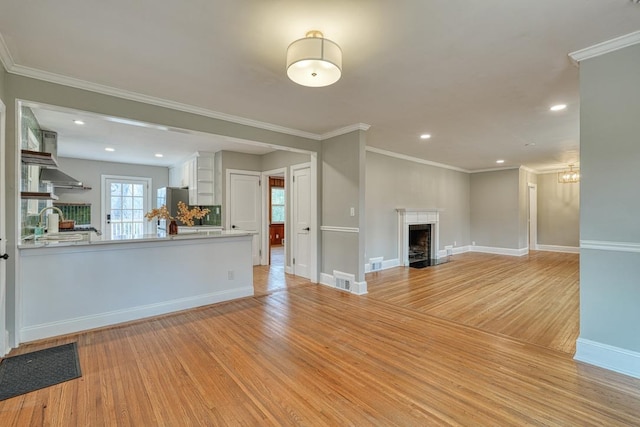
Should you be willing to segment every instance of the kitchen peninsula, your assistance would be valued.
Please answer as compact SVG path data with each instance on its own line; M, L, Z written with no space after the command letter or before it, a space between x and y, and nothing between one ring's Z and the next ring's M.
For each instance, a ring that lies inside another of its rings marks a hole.
M158 235L145 235L138 238L113 239L103 236L92 236L90 240L74 241L25 241L20 246L19 275L20 333L19 342L25 342L100 327L253 295L252 234L247 232L214 230L170 236Z

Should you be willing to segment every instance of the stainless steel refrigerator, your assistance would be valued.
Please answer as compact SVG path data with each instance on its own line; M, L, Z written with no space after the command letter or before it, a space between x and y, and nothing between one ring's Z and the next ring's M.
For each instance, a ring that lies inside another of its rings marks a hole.
M189 192L187 188L167 187L157 189L157 194L156 207L160 208L162 205L166 205L172 217L175 217L178 211L177 206L179 201L184 202L188 207L189 203ZM166 231L168 227L166 220L158 219L158 230ZM178 225L183 225L178 219Z

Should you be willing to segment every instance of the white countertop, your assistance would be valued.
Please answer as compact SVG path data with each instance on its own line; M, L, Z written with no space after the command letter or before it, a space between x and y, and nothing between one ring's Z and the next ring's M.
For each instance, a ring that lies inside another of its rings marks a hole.
M96 235L96 233L84 234L82 240L69 240L73 236L81 233L60 233L55 236L60 236L60 241L48 236L44 238L23 240L18 246L19 249L51 248L60 247L113 244L119 244L149 242L201 239L222 238L248 236L256 234L253 232L238 230L224 230L217 229L213 230L181 233L174 235L168 235L162 231L155 234L147 234L135 236L118 236Z

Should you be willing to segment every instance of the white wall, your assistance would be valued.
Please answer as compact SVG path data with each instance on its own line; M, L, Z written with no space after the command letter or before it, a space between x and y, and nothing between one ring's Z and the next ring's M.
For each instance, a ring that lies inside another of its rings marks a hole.
M538 197L537 201L538 211L538 244L569 247L579 247L580 231L580 183L563 184L558 182L557 173L550 173L538 175Z

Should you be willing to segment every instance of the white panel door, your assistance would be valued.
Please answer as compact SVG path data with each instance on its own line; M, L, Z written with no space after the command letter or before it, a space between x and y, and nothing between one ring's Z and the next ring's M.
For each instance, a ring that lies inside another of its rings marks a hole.
M253 248L252 252L253 260L253 265L260 265L260 259L261 198L260 187L260 179L259 175L236 173L229 174L230 181L229 188L229 222L231 229L238 230L248 231L256 233L253 237Z
M310 168L298 169L293 171L293 257L293 274L306 278L310 278L310 253L311 199L311 189Z
M145 212L150 211L150 200L149 189L151 185L151 178L105 177L103 176L104 185L103 192L104 207L103 232L112 238L117 238L121 236L134 237L139 237L149 232L149 223L144 217Z

